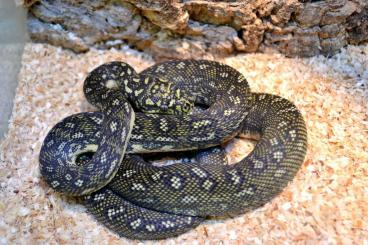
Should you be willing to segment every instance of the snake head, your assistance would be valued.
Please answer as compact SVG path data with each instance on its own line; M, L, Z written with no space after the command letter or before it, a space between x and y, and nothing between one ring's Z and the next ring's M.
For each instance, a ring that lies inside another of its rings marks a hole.
M188 99L185 97L179 97L181 98L174 97L176 98L169 100L168 110L173 113L168 113L171 114L180 115L184 114L188 114L192 109L194 105L194 102L189 99ZM174 92L176 93L180 93L180 91L182 90L178 89Z
M194 98L188 93L181 88L177 87L174 83L160 78L152 78L147 90L145 92L140 106L144 112L149 113L171 114L175 115L179 115L186 114L190 112L194 105Z

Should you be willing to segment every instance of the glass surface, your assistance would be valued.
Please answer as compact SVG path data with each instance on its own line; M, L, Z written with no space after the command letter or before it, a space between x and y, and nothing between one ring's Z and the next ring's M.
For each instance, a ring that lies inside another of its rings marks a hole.
M21 58L26 38L26 10L21 7L17 7L13 0L0 0L0 75L0 139L3 137L7 130L12 109L15 90L18 82L18 75L21 65Z

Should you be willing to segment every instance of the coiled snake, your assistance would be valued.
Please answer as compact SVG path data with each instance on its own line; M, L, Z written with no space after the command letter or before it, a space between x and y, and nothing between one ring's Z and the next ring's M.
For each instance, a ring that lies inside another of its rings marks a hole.
M84 91L88 101L99 108L101 112L87 112L69 116L54 126L44 140L40 154L40 171L47 183L57 191L76 196L81 195L86 206L95 217L120 235L135 239L161 239L181 234L198 225L206 216L219 216L241 212L261 206L278 194L295 175L305 157L307 141L306 127L301 114L291 102L278 96L267 94L251 93L246 79L233 68L217 62L201 60L182 60L157 64L137 74L131 66L122 62L107 63L94 69L85 80ZM258 141L253 151L244 159L233 165L225 165L223 151L215 146L232 138L236 135L258 137ZM158 167L146 162L141 156L127 153L142 153L164 151L180 151L209 148L198 153L194 160L187 163Z

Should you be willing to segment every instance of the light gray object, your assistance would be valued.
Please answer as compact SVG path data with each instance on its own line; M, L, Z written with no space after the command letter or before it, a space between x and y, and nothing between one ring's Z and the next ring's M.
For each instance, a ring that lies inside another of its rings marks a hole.
M9 120L11 115L15 90L18 83L18 75L21 65L21 58L26 38L26 10L21 7L16 7L15 2L7 0L1 0L0 3L0 78L0 139L2 139L8 128Z

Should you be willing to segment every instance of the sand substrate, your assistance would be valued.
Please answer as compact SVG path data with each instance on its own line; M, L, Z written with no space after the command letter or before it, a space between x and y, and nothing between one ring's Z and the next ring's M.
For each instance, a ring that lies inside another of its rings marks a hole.
M248 80L253 91L274 93L293 101L305 117L308 129L309 145L305 162L295 178L281 195L263 207L235 218L216 221L208 221L191 231L178 237L158 242L164 244L184 243L191 244L288 244L294 243L353 244L367 244L368 234L368 90L368 46L346 47L340 54L330 58L318 57L307 59L289 59L279 55L258 54L242 55L221 60L243 73ZM107 244L142 243L121 238L111 232L89 215L83 207L71 199L57 194L45 184L39 174L38 159L41 144L48 131L60 120L71 114L91 109L82 93L83 81L89 71L107 61L118 60L127 62L140 71L154 63L150 57L128 49L104 51L93 50L87 53L78 55L63 49L41 44L26 44L9 132L0 145L1 156L0 177L0 244ZM230 157L236 157L241 153L243 143L235 143Z

